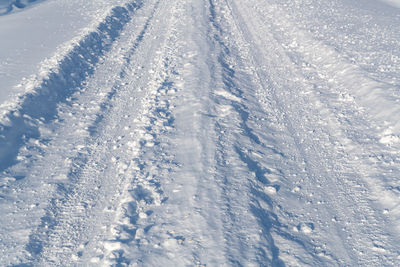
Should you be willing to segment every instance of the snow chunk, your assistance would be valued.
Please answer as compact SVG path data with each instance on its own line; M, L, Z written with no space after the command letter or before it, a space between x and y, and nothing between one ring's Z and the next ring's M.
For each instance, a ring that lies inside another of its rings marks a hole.
M308 234L312 233L315 228L313 223L300 223L300 225L299 223L295 229L295 231L300 231L304 233L304 234Z
M264 192L268 194L272 195L277 193L277 188L273 186L267 186L264 188Z

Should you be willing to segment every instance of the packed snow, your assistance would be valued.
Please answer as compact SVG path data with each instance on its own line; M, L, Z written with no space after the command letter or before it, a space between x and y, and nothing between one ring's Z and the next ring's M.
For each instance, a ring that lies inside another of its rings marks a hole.
M400 266L400 2L396 0L112 0L89 1L71 0L0 0L0 266Z

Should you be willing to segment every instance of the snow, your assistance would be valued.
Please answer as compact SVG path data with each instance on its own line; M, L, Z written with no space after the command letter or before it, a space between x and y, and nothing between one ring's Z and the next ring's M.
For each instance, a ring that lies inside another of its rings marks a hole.
M398 0L381 0L381 1L386 3L394 7L400 8L400 1Z
M1 90L0 95L0 104L4 105L12 96L26 93L25 83L29 81L32 83L35 78L31 76L39 76L49 68L54 66L49 65L49 59L54 57L56 53L61 54L65 54L68 49L67 43L74 39L78 39L85 34L95 21L98 20L107 13L109 8L120 1L116 0L110 1L96 1L84 2L76 0L66 1L60 1L48 0L46 1L2 1L0 7L7 5L12 2L14 12L0 16L0 47L1 51L0 58L0 86ZM18 2L23 3L28 7L21 9L17 9L14 4Z
M395 1L211 0L138 0L82 1L74 0L0 1L0 265L11 266L357 266L398 266L400 262L400 187L399 183L400 167L400 14Z

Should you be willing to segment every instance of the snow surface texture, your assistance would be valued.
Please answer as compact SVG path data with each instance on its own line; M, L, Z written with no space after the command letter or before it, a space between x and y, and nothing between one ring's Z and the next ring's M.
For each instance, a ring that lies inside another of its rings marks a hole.
M383 1L390 5L392 5L394 7L400 8L400 0L381 0Z
M0 266L400 266L400 9L380 1L320 0L125 0L105 1L50 0L46 1L1 1L0 42ZM54 35L45 34L40 30L50 26Z

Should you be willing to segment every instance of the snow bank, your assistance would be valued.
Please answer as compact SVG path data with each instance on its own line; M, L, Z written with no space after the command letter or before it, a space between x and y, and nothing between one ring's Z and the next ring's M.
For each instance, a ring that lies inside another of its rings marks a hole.
M13 164L19 149L25 140L31 138L39 137L39 128L42 123L50 121L56 118L57 114L57 104L63 101L73 94L88 75L94 71L94 66L110 48L112 43L119 35L124 26L130 19L130 15L140 4L134 1L129 4L112 8L106 16L91 28L86 28L86 33L75 38L59 47L58 52L52 57L42 63L40 70L37 75L32 76L19 85L23 89L22 93L0 105L0 170L3 170Z

